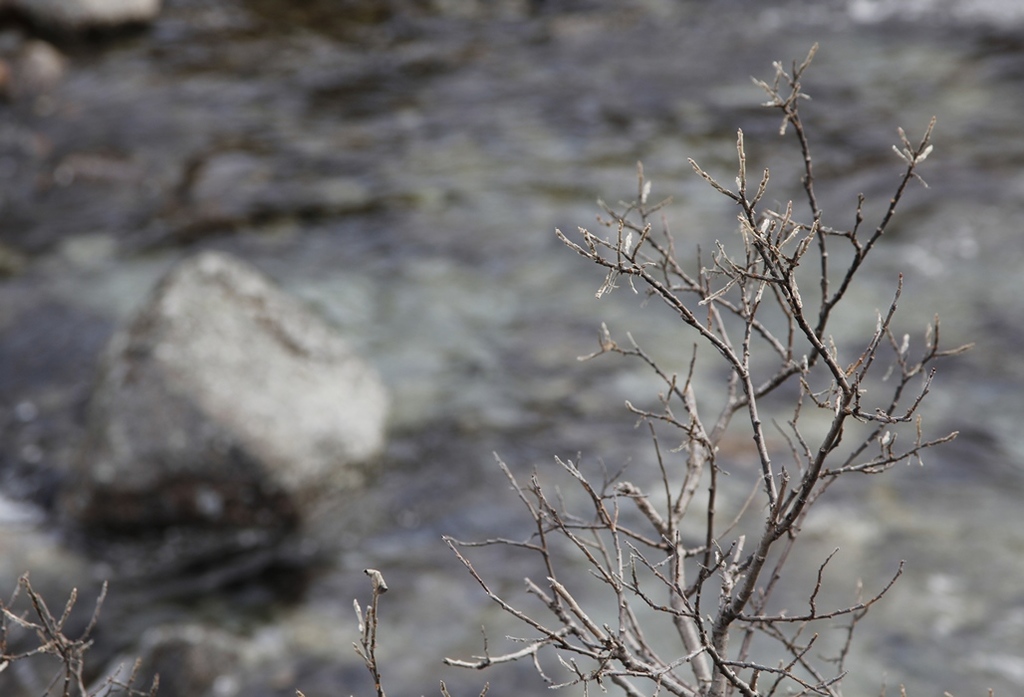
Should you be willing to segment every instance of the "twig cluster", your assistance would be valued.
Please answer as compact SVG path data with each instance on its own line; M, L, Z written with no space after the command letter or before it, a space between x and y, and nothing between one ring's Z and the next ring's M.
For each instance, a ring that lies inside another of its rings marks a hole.
M6 670L13 662L26 660L38 656L50 656L59 663L49 684L44 687L43 697L113 697L118 694L127 697L155 697L160 679L155 676L149 690L141 690L134 687L141 665L137 660L126 676L122 677L119 670L91 690L86 687L84 656L92 643L90 637L96 625L107 590L107 584L103 586L90 620L76 639L66 635L66 627L77 600L77 589L72 590L59 617L54 616L41 595L34 590L27 574L20 578L18 586L7 603L0 601L0 671ZM11 650L14 636L19 630L35 636L35 648L20 651ZM30 609L19 612L15 610L21 592L27 597Z
M381 684L381 677L376 656L378 620L378 606L380 596L387 591L388 587L380 571L373 569L365 569L364 573L370 577L372 584L372 595L371 600L364 613L357 600L353 601L355 613L357 617L360 637L359 643L354 643L353 647L368 669L373 679L377 697L386 697L385 693ZM298 697L304 697L300 691Z
M726 185L691 159L692 170L737 209L738 232L730 242L719 242L707 263L680 258L663 215L655 232L655 218L668 202L649 204L651 185L638 165L637 200L614 207L601 203L603 234L580 228L577 239L556 231L564 245L605 270L598 298L625 283L662 301L724 364L728 372L717 402L699 397L694 387L698 353L696 345L683 375L665 368L632 338L621 346L603 326L597 355L614 352L646 363L664 383L657 408L626 407L648 425L661 478L654 492L612 477L597 485L576 461L556 458L557 464L585 494L585 511L576 513L535 474L524 483L499 459L499 465L533 521L533 534L524 540L494 539L474 544L447 538L448 545L491 599L533 632L515 652L446 661L451 665L478 668L527 658L550 686L615 684L631 697L664 693L686 697L789 694L840 695L855 626L900 576L902 564L883 587L842 607L819 607L825 571L834 554L822 560L801 612L786 612L771 604L809 509L842 474L882 472L956 436L925 437L918 411L930 388L936 360L967 349L940 349L938 317L929 325L922 350L914 354L909 336L896 333L893 322L904 281L897 278L889 308L877 314L874 331L858 345L841 345L829 331L866 258L887 231L911 181L930 152L934 118L916 144L899 130L902 174L885 212L874 228L865 225L864 196L858 198L851 227L827 226L817 199L810 146L798 106L804 96L801 80L817 48L788 70L776 63L772 82L754 80L770 97L765 105L782 112L781 134L792 128L803 158L807 217L798 219L793 202L774 208L765 204L770 171L749 180L743 131L737 133L735 187ZM469 548L482 545L511 547L536 556L545 570L543 579L526 579L526 591L546 606L547 617L520 608L483 578L469 557ZM723 521L721 445L738 414L753 441L758 465L749 500ZM579 590L587 581L567 558L582 563L607 593L598 606L585 606ZM765 423L770 398L789 400L788 421ZM682 521L702 508L701 535L685 545ZM823 656L819 629L838 623L842 639ZM673 426L682 443L668 452L660 445L657 425ZM678 643L655 640L657 623L666 622ZM753 534L743 534L740 519L759 515ZM557 661L559 673L541 657L549 651ZM835 269L830 264L837 256L846 260ZM812 409L826 418L806 418Z

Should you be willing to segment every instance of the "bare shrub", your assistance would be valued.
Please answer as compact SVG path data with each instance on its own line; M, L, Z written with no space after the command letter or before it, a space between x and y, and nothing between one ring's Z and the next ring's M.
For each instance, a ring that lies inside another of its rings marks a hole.
M856 625L900 576L901 566L887 582L839 607L821 602L830 553L821 560L803 591L806 607L787 612L772 603L793 576L790 560L810 510L837 480L856 474L879 474L904 461L919 461L924 450L953 439L956 433L926 438L919 411L929 391L936 361L968 348L941 349L938 318L930 324L918 351L892 326L902 288L902 276L894 284L892 300L860 343L837 341L829 331L865 261L885 232L930 149L934 118L916 144L899 130L902 175L886 209L875 226L865 225L864 198L859 197L850 228L827 225L818 203L810 146L799 111L802 78L817 48L788 70L778 63L773 82L756 81L770 96L766 106L782 111L781 135L792 129L803 160L804 215L798 216L792 201L775 210L764 203L770 172L748 181L743 133L736 135L737 172L733 189L691 160L696 175L738 208L739 229L733 240L718 243L707 261L679 257L667 222L653 223L666 203L649 204L650 184L639 167L636 201L616 206L602 205L600 234L581 228L575 238L556 232L564 245L605 270L598 298L624 283L661 301L698 337L684 374L671 371L631 338L621 345L604 326L596 356L611 353L641 360L664 382L657 408L626 407L649 428L659 474L652 492L615 474L598 480L576 461L556 457L557 467L576 485L579 496L564 496L543 483L538 472L522 483L499 457L500 466L533 523L528 539L445 540L492 601L532 632L515 651L466 659L445 659L449 665L478 669L519 660L532 660L540 677L553 687L615 685L632 697L665 693L687 697L793 694L840 695ZM84 659L105 593L78 639L67 636L67 623L78 596L73 591L57 617L24 576L9 602L0 602L0 672L16 662L49 657L57 663L42 697L155 696L157 681L146 691L133 687L139 666L87 688ZM470 550L481 546L521 551L538 561L545 577L526 580L526 592L547 610L537 613L497 590L472 563ZM723 490L723 446L736 435L737 422L747 432L757 453L746 502L727 501ZM372 676L377 697L385 697L377 656L378 603L388 587L379 571L369 569L373 594L367 607L355 606L361 636L355 648ZM727 375L716 394L698 395L693 381L708 356L707 347ZM830 644L819 639L837 622L840 641ZM583 598L579 590L591 580L604 591ZM787 421L765 420L787 404ZM673 440L671 449L662 446L666 427Z
M855 626L902 572L843 606L824 607L820 601L829 554L803 590L804 608L787 612L773 604L782 583L793 583L787 563L810 510L836 481L851 474L878 474L956 436L926 437L918 411L930 388L936 360L968 348L940 349L938 318L931 323L919 350L892 326L904 279L895 280L890 306L877 314L874 330L857 342L841 342L829 331L863 265L886 231L930 150L934 118L916 143L899 130L902 176L881 219L871 227L865 220L863 196L859 197L849 228L825 222L818 200L810 145L800 113L801 80L818 46L790 70L776 63L773 81L755 81L770 97L765 105L782 113L781 133L794 132L803 161L804 214L791 202L775 209L765 203L770 172L748 179L743 132L737 133L735 186L727 185L691 160L692 169L716 192L736 205L739 228L734 238L719 242L708 258L679 256L667 222L654 220L666 203L649 203L650 185L639 167L636 201L616 206L602 205L601 232L556 233L565 246L604 269L599 298L623 284L662 301L697 337L688 369L677 375L630 337L622 344L603 326L597 355L613 353L643 361L664 383L657 408L626 407L649 427L661 481L650 491L610 475L599 481L573 460L555 458L558 466L584 495L572 499L544 484L540 473L520 482L500 458L498 463L534 524L530 538L466 542L447 537L449 546L490 598L530 631L513 652L445 662L476 669L516 660L532 660L540 676L551 686L615 684L630 696L661 694L697 696L800 694L840 695ZM547 609L538 613L496 589L472 563L472 547L497 546L530 554L542 564L544 578L526 578L526 591ZM751 495L743 506L724 501L722 447L740 425L753 440L758 467L731 472L733 479L749 474ZM710 355L696 346L713 348L711 359L728 370L718 395L697 394L693 379ZM575 592L592 578L604 589L588 606ZM818 638L838 622L841 639L829 645ZM779 413L783 403L789 420L769 423L767 413ZM665 426L672 428L672 448L662 445Z
M87 688L85 676L85 655L92 642L90 636L95 628L106 594L106 583L98 597L90 620L76 639L67 636L67 624L77 601L77 590L72 590L59 617L55 617L42 597L33 588L27 574L19 578L19 583L8 602L0 601L0 671L6 670L15 661L28 661L37 657L48 657L57 665L52 669L53 677L41 693L41 697L113 697L118 694L127 697L155 697L159 681L156 677L148 690L137 689L134 685L140 665L137 661L129 671L116 672L91 690ZM19 634L29 639L33 647L15 651L12 647L23 638Z

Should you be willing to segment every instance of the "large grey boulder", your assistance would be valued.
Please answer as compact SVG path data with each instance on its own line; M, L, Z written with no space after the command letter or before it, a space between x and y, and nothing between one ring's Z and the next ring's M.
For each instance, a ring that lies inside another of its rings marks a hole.
M16 9L39 24L52 30L63 31L76 31L111 28L126 24L146 23L155 19L160 10L161 0L6 0L0 7L6 6Z
M89 435L62 502L67 512L85 524L117 529L203 523L219 526L286 527L301 520L301 511L322 492L361 486L368 462L383 449L388 399L379 377L331 327L249 265L224 253L206 252L178 264L158 286L149 301L129 325L114 336L104 356L89 415Z

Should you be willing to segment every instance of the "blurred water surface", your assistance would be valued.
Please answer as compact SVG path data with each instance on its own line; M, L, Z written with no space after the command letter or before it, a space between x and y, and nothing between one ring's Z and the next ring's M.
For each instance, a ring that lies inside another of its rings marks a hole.
M840 488L809 522L808 569L836 545L837 603L859 577L875 588L906 558L907 572L886 601L861 626L849 692L875 693L882 682L907 685L908 694L1012 694L1024 679L1024 527L1021 522L1024 384L1021 214L1024 207L1024 20L994 3L918 3L913 12L885 2L539 2L374 4L340 10L331 2L169 0L159 20L146 33L63 47L69 62L63 82L48 95L14 101L0 110L0 174L4 189L0 240L23 266L0 284L0 390L4 433L3 478L12 497L47 503L59 461L73 454L96 355L117 322L126 319L173 260L202 247L226 249L251 261L334 320L383 374L396 399L391 442L377 486L326 521L314 541L332 561L319 572L180 600L112 599L107 636L115 649L149 625L184 616L247 632L267 650L267 694L370 688L349 648L355 633L350 599L367 596L362 567L382 568L396 592L387 596L381 640L393 692L431 694L439 677L468 691L488 677L441 668L442 655L478 653L480 622L499 622L493 640L508 632L440 541L442 533L469 539L526 530L527 522L493 462L495 450L520 474L578 452L595 467L635 463L630 477L645 482L649 445L621 405L653 399L657 386L641 367L608 357L580 365L574 357L594 351L602 320L619 336L630 330L652 353L682 370L693 340L664 312L624 289L598 301L601 274L558 243L552 231L593 225L596 199L629 199L635 194L635 163L642 159L656 196L672 196L668 214L681 251L733 235L734 213L691 172L687 156L731 182L737 127L745 131L751 172L771 165L773 199L799 198L800 158L749 77L771 78L773 61L801 59L815 41L822 47L804 83L813 100L804 104L825 216L836 228L852 223L856 193L868 195L868 222L876 221L898 180L897 126L916 139L936 114L935 151L922 171L931 188L916 187L855 292L856 306L837 332L873 326L875 308L886 306L898 271L906 275L899 325L919 342L926 322L938 311L948 345L976 341L973 353L943 365L925 414L931 430L961 430L960 439L915 466ZM511 671L492 675L493 694L518 694L541 685ZM492 559L488 570L504 588L518 589L524 571L512 560ZM299 664L280 658L291 650L305 656Z

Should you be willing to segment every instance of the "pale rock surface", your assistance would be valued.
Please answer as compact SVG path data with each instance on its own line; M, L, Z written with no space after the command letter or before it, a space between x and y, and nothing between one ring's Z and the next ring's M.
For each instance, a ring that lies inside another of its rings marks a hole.
M132 322L114 336L105 354L89 414L89 436L63 501L69 514L83 522L117 529L187 523L264 527L287 526L299 521L306 502L327 491L350 490L362 484L368 463L383 449L388 398L376 371L353 353L337 331L246 263L224 253L206 252L182 262L167 275Z
M155 19L160 10L161 0L8 0L2 5L18 10L40 24L48 28L61 31L78 31L94 28L109 28L127 24L146 23Z
M37 95L49 92L58 86L64 78L67 67L67 60L52 44L39 40L29 40L21 47L14 66L14 90L15 96Z

